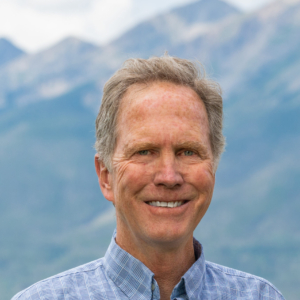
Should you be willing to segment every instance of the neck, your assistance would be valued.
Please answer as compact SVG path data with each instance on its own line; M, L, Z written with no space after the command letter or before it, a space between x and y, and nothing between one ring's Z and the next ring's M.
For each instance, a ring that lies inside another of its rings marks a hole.
M128 241L128 239L122 239L122 235L118 235L118 230L117 232L116 241L119 246L139 260L152 271L155 275L154 277L158 284L160 291L160 300L170 299L172 291L181 278L192 265L195 261L195 257L193 245L193 236L189 237L179 243L168 244L166 243L157 245L153 244L148 244L142 241Z
M147 266L155 275L155 279L157 282L160 289L160 295L162 300L166 299L170 299L174 287L178 284L182 277L192 265L195 261L195 257L193 248L193 244L191 241L191 247L187 247L182 251L177 251L173 253L153 253L151 258Z

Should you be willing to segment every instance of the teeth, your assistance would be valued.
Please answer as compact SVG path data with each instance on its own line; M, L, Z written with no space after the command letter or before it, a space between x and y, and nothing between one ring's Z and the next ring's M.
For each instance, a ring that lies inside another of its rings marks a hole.
M159 207L166 207L171 208L180 206L185 202L183 201L168 202L152 201L147 203L150 204L148 205Z

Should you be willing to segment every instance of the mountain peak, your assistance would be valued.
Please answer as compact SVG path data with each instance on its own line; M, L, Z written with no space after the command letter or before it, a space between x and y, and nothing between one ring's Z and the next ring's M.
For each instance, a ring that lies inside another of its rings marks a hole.
M147 21L141 23L134 27L116 40L111 44L117 49L122 47L122 53L147 53L149 56L155 54L163 53L167 47L169 49L174 45L195 37L207 30L212 24L220 22L229 17L239 15L240 11L234 7L220 0L199 0L183 6L180 6L168 12L159 15Z
M24 51L12 44L8 39L4 38L0 38L0 66L7 63L24 54Z
M73 57L77 57L78 55L82 56L83 55L87 55L92 52L96 51L100 48L98 46L80 39L80 38L75 37L72 36L65 38L52 46L36 54L39 57L43 56L46 60L54 58L66 59L66 61L70 60L72 56Z
M54 50L63 51L66 49L76 49L80 51L93 50L98 48L99 47L89 42L87 42L76 37L72 36L68 37L63 39L49 49Z
M202 23L211 23L215 22L220 21L225 18L240 13L240 11L235 7L223 1L219 0L200 0L184 6L175 9L170 12L174 13L184 19L187 24L197 23L201 22Z
M57 45L63 44L76 45L82 44L86 44L97 47L95 45L89 42L83 40L77 37L73 36L70 36L65 38L59 42L58 43Z

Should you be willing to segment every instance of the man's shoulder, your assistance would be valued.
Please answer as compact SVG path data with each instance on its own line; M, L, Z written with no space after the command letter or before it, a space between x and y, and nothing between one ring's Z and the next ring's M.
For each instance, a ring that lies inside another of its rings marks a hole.
M278 300L284 300L283 296L274 285L267 280L263 278L241 271L220 265L212 262L206 261L206 274L207 278L206 281L208 285L215 284L221 290L225 291L227 290L231 292L235 291L237 296L240 296L248 294L254 297L252 299L261 299L258 297L266 297L263 299Z
M72 293L72 288L75 292L83 289L88 285L93 284L93 281L96 277L99 281L99 276L102 272L101 270L103 266L103 258L101 258L90 262L68 270L55 275L40 281L34 284L15 295L11 300L25 300L34 299L39 300L45 299L49 300L64 299L64 295L66 291Z

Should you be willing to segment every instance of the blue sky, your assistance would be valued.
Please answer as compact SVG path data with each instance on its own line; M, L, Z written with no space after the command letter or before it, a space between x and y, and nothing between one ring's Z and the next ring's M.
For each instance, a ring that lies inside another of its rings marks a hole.
M51 45L68 36L75 36L92 42L98 44L103 44L107 43L134 25L143 20L151 17L156 14L177 6L193 2L193 0L113 0L1 0L0 5L0 37L4 37L8 38L20 47L30 52L36 52ZM244 10L249 11L254 10L274 0L225 0L228 2Z

